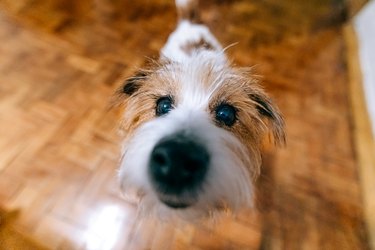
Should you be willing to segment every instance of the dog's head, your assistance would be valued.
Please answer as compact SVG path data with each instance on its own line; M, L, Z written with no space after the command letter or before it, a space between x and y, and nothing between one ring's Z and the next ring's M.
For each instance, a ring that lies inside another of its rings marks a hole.
M260 144L265 133L271 131L276 143L283 143L285 139L283 120L277 108L249 74L243 70L234 68L219 58L215 58L215 53L207 51L198 55L183 63L165 61L147 70L140 71L137 75L128 79L119 91L120 101L124 106L122 126L125 133L122 162L119 173L122 188L125 192L129 189L136 190L146 210L163 211L173 211L185 215L189 214L195 216L205 215L211 211L225 208L234 209L252 204L253 181L259 173L260 163Z

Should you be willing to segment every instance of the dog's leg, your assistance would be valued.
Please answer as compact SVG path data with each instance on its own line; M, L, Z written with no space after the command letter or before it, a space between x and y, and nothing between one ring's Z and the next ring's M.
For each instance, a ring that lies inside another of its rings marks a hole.
M199 53L210 51L223 54L223 60L225 57L222 51L222 47L206 26L200 23L200 18L198 4L198 0L176 0L176 4L179 21L176 30L170 35L166 44L161 51L161 58L162 58L178 62L182 62Z

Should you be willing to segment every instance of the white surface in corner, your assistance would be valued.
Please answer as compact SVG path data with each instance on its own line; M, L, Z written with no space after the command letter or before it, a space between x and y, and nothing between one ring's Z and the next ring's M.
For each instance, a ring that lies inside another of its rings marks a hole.
M367 103L368 110L372 124L372 130L375 137L375 0L368 2L364 9L362 9L355 19L354 23L358 38L359 50L360 62L362 71L364 88L365 95Z

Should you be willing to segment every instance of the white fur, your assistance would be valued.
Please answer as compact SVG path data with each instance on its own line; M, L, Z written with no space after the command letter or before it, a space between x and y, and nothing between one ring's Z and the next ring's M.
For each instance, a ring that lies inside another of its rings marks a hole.
M176 0L176 6L179 8L186 8L190 3L196 1L194 0Z
M213 46L217 52L222 51L222 47L206 26L197 24L193 24L187 20L182 20L178 25L176 29L169 37L167 42L161 51L161 56L173 61L182 63L191 57L193 57L196 55L189 55L184 52L182 48L185 44L195 42L199 42L202 38ZM221 58L218 60L222 61L226 61L226 57L224 53L219 53ZM199 49L197 52L200 53Z

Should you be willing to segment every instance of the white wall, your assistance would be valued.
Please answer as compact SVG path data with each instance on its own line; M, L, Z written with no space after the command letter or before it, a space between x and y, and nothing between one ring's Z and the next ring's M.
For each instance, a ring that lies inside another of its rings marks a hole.
M372 130L375 137L375 0L372 0L366 5L356 17L354 21L355 27L357 33L359 48L359 54L361 67L363 75L364 89L368 110L372 124Z

